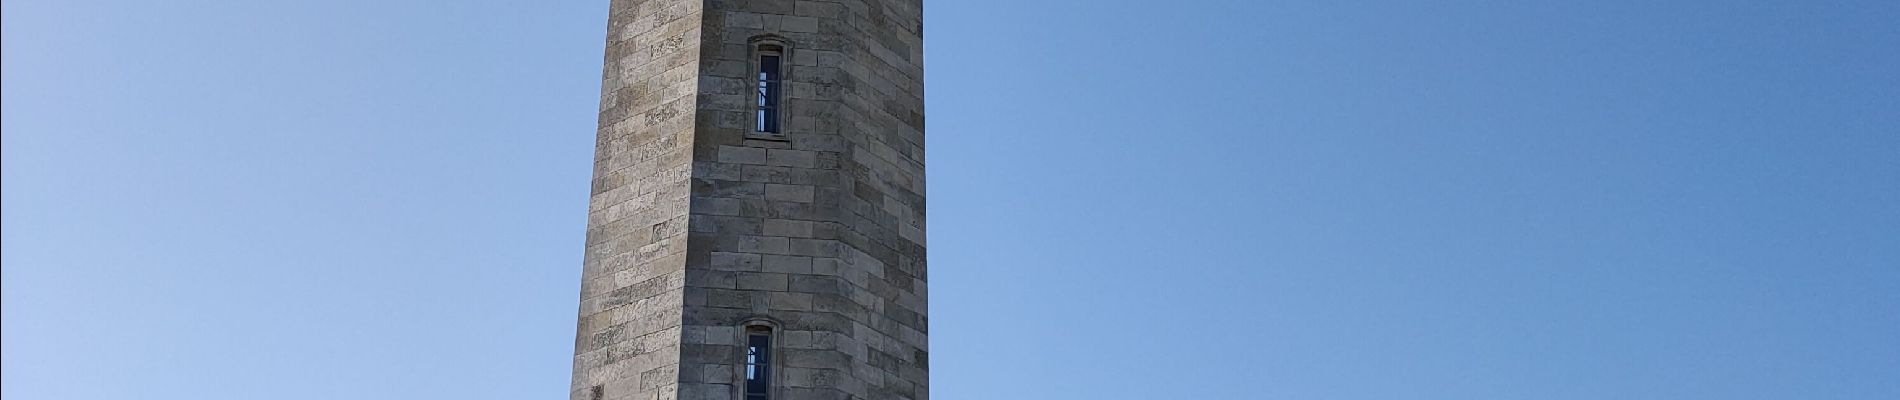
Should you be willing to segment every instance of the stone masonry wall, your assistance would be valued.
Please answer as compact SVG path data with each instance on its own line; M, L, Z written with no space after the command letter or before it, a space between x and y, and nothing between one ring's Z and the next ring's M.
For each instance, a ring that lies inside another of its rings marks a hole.
M576 360L575 399L591 399L593 385L603 385L602 398L739 399L744 354L742 325L750 321L768 321L778 327L774 400L928 399L928 381L923 144L921 4L919 0L615 0L615 32L637 32L611 35L602 117L602 138L590 232L586 293ZM769 34L788 43L783 136L752 136L754 81L750 40ZM635 66L678 54L697 55L697 61L666 62L667 68ZM617 27L644 19L655 28L636 31ZM625 151L627 162L612 155Z
M574 400L619 400L673 398L676 391L690 188L691 167L703 7L701 0L613 0L611 6L590 206L571 395Z

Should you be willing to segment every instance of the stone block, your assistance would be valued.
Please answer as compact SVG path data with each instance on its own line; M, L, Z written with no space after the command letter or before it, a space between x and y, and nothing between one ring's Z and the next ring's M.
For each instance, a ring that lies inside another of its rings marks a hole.
M810 257L798 256L776 255L762 255L763 265L762 271L769 272L792 274L809 274L812 270L812 260Z
M765 164L766 158L766 149L760 148L732 146L720 146L718 154L718 161L722 163L747 164Z
M815 190L814 186L798 185L768 184L764 184L763 190L765 198L769 201L780 201L806 203L810 203L814 200Z
M767 236L776 236L796 238L807 238L813 236L813 222L800 220L778 219L765 219L762 223L762 235Z
M786 274L772 273L738 272L737 275L737 287L742 290L781 291L787 291L789 279Z
M779 149L768 149L767 154L766 165L772 166L802 168L813 168L816 164L816 152L799 150Z

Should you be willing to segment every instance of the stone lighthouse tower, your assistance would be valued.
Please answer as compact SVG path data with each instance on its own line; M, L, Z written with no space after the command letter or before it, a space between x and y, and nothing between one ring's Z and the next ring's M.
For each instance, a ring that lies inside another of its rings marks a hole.
M723 400L928 399L922 29L921 0L611 0L571 395L576 400L718 399Z

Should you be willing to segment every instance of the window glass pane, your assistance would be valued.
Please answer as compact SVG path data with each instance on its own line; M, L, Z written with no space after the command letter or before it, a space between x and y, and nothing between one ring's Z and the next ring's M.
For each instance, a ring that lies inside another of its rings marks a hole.
M748 380L746 384L746 390L748 395L756 394L761 395L765 394L768 391L766 382L762 379L756 379L754 380Z
M756 379L759 359L756 357L759 353L759 349L755 347L748 347L748 353L746 359L746 379Z
M777 122L778 114L776 109L768 108L764 108L759 111L761 128L760 132L776 133L779 131Z
M760 72L761 80L779 80L780 57L775 55L765 55L761 57Z
M779 118L776 110L781 92L781 56L774 54L760 55L757 86L758 90L756 102L757 112L756 131L766 133L775 133L779 131L778 122Z
M747 350L745 376L745 393L747 399L764 399L770 388L770 346L771 338L769 334L752 333L747 335Z
M765 364L769 363L768 356L769 358L768 347L770 344L770 335L755 335L749 335L748 342L749 353L756 356L757 364Z

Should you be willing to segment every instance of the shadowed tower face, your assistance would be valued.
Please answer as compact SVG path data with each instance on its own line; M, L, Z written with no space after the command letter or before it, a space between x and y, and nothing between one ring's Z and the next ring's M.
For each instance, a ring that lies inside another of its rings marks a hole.
M612 0L571 394L576 400L685 399L775 400L928 399L921 0Z

